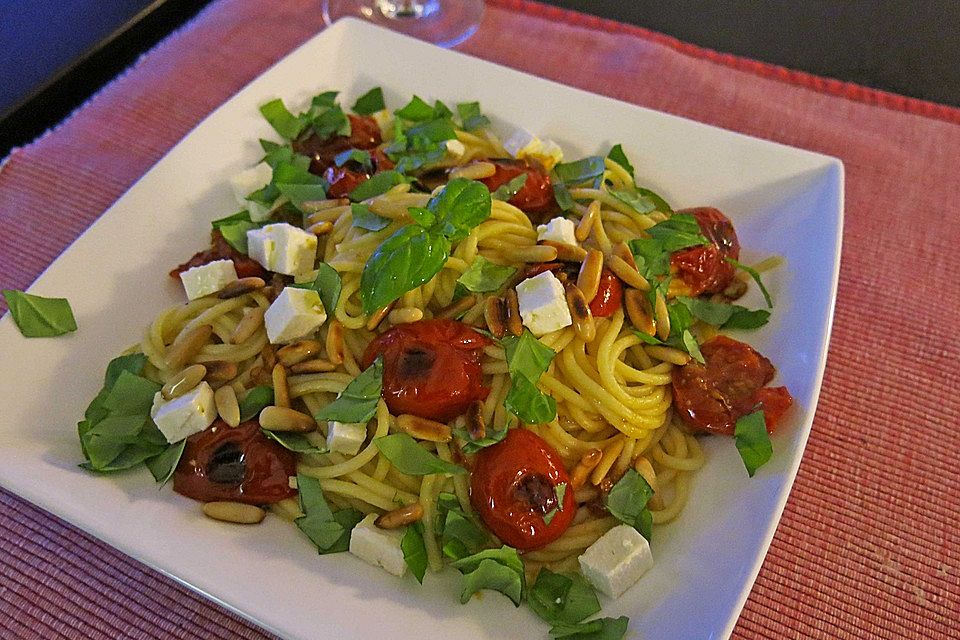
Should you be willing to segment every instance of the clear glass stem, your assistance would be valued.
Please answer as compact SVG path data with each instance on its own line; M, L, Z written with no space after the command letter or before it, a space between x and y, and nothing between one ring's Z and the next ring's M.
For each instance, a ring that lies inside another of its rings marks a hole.
M390 19L418 19L427 17L437 10L439 3L435 0L420 1L414 0L377 0L376 5L381 14Z

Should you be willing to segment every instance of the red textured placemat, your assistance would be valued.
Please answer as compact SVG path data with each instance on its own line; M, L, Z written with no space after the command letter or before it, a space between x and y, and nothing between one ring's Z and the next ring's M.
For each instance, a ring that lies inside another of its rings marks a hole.
M757 136L841 157L846 166L846 227L834 334L820 403L807 451L777 534L736 629L735 638L960 638L960 464L958 460L960 329L960 203L956 168L960 163L960 111L706 51L645 30L517 0L495 0L480 31L460 49L477 56L595 92ZM317 0L221 0L165 41L45 138L12 154L0 173L0 288L26 288L63 249L208 112L322 26ZM262 638L270 636L131 559L7 493L0 491L0 638Z

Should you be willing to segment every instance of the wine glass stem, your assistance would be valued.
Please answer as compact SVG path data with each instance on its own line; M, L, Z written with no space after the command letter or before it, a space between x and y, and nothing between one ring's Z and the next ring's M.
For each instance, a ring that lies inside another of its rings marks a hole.
M390 19L407 19L411 18L416 19L423 18L428 16L436 11L439 3L435 0L418 1L416 0L377 0L376 5L380 12L386 17Z

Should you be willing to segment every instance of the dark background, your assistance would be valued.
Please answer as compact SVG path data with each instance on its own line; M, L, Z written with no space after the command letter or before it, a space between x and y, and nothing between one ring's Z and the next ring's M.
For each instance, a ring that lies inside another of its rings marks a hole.
M639 25L706 47L924 99L960 106L960 0L550 0L546 3ZM149 48L204 7L211 0L1 0L0 5L0 158L13 146L26 143L56 123Z

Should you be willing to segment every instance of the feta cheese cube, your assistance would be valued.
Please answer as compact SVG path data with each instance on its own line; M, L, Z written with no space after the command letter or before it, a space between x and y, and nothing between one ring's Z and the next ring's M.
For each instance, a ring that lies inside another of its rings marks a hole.
M523 152L528 152L532 149L540 148L541 144L540 139L527 130L520 128L512 131L503 141L504 149L514 157L519 158Z
M514 157L518 159L528 158L540 162L548 172L557 164L562 161L563 157L562 149L554 141L547 139L541 139L524 129L515 129L503 142L504 148Z
M180 278L187 296L189 300L194 300L219 291L238 278L234 264L229 258L210 262L206 264L191 268L181 273Z
M652 567L654 563L648 541L632 527L624 523L605 533L578 558L582 574L595 588L613 598L618 597L624 592Z
M537 226L538 241L544 240L576 246L578 244L575 235L575 231L576 227L573 221L561 217L557 217L550 220L544 225Z
M151 410L151 417L169 443L175 443L189 436L204 430L214 422L217 416L214 397L214 392L208 383L204 381L187 393L168 401L164 400L160 392L156 392Z
M327 317L325 310L317 292L311 289L304 289L293 287L285 287L266 311L264 317L265 326L270 343L277 344L290 342L313 333L323 324Z
M367 423L344 423L333 421L328 422L328 430L326 443L328 450L348 455L356 455L359 451L367 436Z
M393 575L402 576L406 573L407 567L400 544L404 529L387 530L378 528L373 522L377 519L377 514L369 514L352 530L349 547L349 552L369 564L380 567Z
M528 327L534 335L539 336L561 329L572 324L572 320L565 296L564 286L551 271L546 271L520 282L516 287L521 317L524 325Z
M240 206L246 208L249 202L246 199L248 195L270 184L272 177L273 170L268 164L261 162L255 166L240 172L230 179L230 183L237 201Z
M447 140L445 144L447 153L455 158L461 158L466 152L466 148L464 144L458 140L454 140Z
M269 271L294 276L305 274L313 270L317 248L317 239L315 235L287 223L275 223L247 231L248 249L249 256Z

